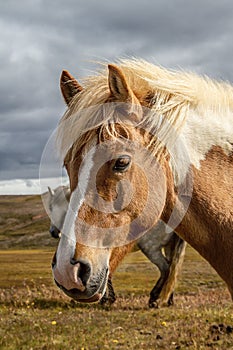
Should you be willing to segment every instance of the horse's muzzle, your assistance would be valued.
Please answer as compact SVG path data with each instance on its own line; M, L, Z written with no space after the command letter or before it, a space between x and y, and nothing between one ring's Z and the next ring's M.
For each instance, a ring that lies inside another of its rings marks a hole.
M77 289L74 288L70 290L65 289L65 288L57 283L56 280L54 280L56 284L66 295L75 300L79 302L90 303L99 301L103 295L101 294L103 293L95 293L93 296L89 297L84 293L86 292L81 292Z
M60 284L54 279L54 280L56 284L66 295L75 300L79 302L90 303L99 301L103 296L105 292L107 284L108 276L108 270L107 268L104 274L102 272L101 277L102 278L96 282L98 283L92 284L94 283L87 284L87 285L84 291L80 291L79 289L75 288L69 289L69 290L64 287Z

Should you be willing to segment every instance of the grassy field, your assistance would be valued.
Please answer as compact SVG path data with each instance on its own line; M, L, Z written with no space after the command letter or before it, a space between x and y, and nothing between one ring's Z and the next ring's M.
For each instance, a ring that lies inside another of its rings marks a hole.
M191 349L233 349L233 305L225 285L211 267L192 249L188 247L182 272L176 290L175 305L171 307L162 307L158 309L149 309L147 305L149 293L158 276L158 270L139 252L130 254L119 267L113 279L117 300L115 304L103 307L98 304L87 305L77 303L71 300L55 287L52 280L50 265L56 242L48 235L49 222L42 207L39 196L0 196L0 349L13 350L47 350L58 349L67 350L122 349Z

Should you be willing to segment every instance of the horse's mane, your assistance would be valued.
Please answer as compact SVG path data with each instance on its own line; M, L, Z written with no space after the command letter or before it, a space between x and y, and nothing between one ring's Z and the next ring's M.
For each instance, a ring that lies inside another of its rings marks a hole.
M181 71L171 71L152 64L140 59L122 59L117 62L123 73L128 84L140 102L147 102L150 112L145 114L140 124L146 126L147 130L152 132L156 131L156 136L151 140L150 147L154 154L158 154L161 149L161 142L158 142L158 135L165 145L174 141L174 134L179 133L188 112L192 108L198 110L200 114L204 114L207 110L216 113L223 111L228 111L233 109L233 87L229 84L212 80L206 77L202 77L192 73L188 73ZM63 158L76 140L79 140L79 147L85 145L92 137L98 127L103 126L107 127L110 121L120 122L114 119L113 113L104 112L102 108L109 96L108 77L107 64L101 64L101 68L97 75L90 76L82 80L82 84L84 89L73 98L67 111L63 117L60 123L57 136Z

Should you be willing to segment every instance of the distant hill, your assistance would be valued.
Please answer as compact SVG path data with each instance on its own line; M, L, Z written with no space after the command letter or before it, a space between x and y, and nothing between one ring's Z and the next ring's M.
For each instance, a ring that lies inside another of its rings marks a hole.
M50 236L49 231L50 221L44 209L40 195L0 195L0 249L31 248L40 248L57 245L57 240L56 240Z

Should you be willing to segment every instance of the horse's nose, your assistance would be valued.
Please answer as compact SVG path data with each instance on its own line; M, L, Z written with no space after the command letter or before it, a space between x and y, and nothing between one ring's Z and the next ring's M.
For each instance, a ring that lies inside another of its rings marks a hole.
M55 238L59 238L60 236L60 231L56 226L52 225L51 224L49 231L52 237Z
M76 260L73 258L71 258L70 261L71 265L75 266L78 265L77 276L81 280L83 285L86 286L87 282L89 279L91 272L91 267L89 263L83 260Z
M66 263L68 264L62 265L58 264L56 252L53 257L52 263L52 267L54 278L57 284L63 287L68 290L75 288L81 290L79 291L84 291L91 274L91 267L89 263L83 260L76 260L72 258Z

